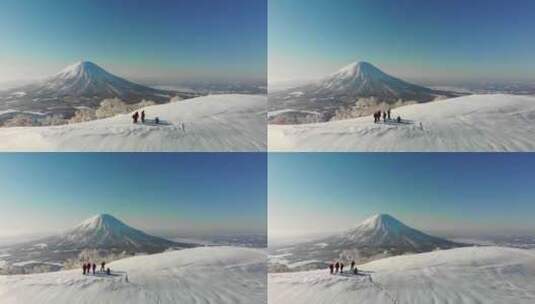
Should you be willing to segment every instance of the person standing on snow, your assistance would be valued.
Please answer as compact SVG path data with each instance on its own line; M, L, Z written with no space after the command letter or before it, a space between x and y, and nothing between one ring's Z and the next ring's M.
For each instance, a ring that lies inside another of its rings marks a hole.
M137 112L135 112L132 117L133 119L133 123L136 124L138 120L139 116L139 113Z
M103 262L105 261L101 262L101 266L100 270L101 272L105 272L105 262Z
M334 272L334 266L331 262L331 264L329 264L330 274L333 274Z
M388 109L387 112L387 119L390 120L391 118L391 109Z
M350 267L351 271L354 269L355 265L355 261L353 260L351 263Z
M337 261L335 264L335 273L338 273L340 265Z
M87 274L86 273L86 264L84 261L83 266L83 275Z
M144 109L141 113L141 122L144 123L145 121L145 113Z
M92 267L93 275L95 275L96 268L96 264L94 263L93 262Z
M343 270L344 266L343 261L340 265L340 273L342 273L343 275Z

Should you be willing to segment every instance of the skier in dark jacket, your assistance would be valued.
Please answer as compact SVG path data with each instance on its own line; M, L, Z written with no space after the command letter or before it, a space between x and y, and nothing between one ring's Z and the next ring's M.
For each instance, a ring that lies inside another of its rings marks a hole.
M83 263L83 273L85 276L86 272L86 263Z
M358 270L356 266L353 270L354 275L358 275Z
M93 262L92 267L93 275L95 275L96 268L96 264L94 263Z
M401 117L399 116L397 116L397 120L396 118L397 123L401 123Z
M383 111L382 115L384 123L385 121L386 123L386 119L387 115L386 111Z
M340 265L337 261L335 264L335 273L338 273Z
M355 266L355 262L354 259L351 263L350 269L353 270Z
M333 274L334 272L334 266L331 262L331 264L329 264L330 274Z
M343 273L344 264L342 262L340 265L340 273Z
M133 119L133 123L136 124L138 120L139 116L139 113L137 112L135 112L132 117Z
M111 274L111 271L109 267L106 269L106 274L109 275Z
M101 262L101 266L100 270L101 272L105 272L105 262L103 262L105 261Z
M141 113L141 122L144 123L145 121L145 113L144 109Z
M387 112L387 119L390 120L391 118L391 109L388 109Z

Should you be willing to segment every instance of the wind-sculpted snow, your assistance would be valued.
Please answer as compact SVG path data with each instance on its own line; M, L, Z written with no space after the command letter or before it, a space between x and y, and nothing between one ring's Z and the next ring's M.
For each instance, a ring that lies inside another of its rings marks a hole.
M214 95L143 108L147 116L147 123L133 124L131 114L125 114L105 119L69 125L42 127L24 127L0 128L0 151L173 151L207 151L211 152L262 151L267 148L266 111L267 96L251 95ZM156 116L160 119L160 124L153 123Z
M509 303L526 304L535 303L535 252L527 250L501 247L467 247L403 256L386 258L358 266L361 275L342 274L330 275L327 270L269 274L269 286L268 295L270 304L302 304L338 303L383 304L387 303L404 304L450 303L463 304L481 303L498 304Z
M113 262L108 265L112 272L111 276L100 273L84 276L81 269L42 274L24 275L0 276L0 303L7 304L39 303L44 304L105 304L126 303L139 304L156 303L162 304L171 303L209 303L234 304L267 303L266 255L260 250L229 247L202 247L129 258Z
M402 120L400 124L393 120L374 124L372 116L331 122L297 125L269 125L268 139L270 151L375 151L379 152L404 151L442 151L446 152L479 151L483 152L500 151L535 151L535 97L497 94L498 95L474 95L400 107L392 110L391 117L395 118L399 115Z

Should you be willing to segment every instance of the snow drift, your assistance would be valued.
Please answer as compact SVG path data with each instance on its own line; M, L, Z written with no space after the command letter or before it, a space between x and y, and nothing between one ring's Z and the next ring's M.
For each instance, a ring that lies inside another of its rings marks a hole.
M294 304L341 303L381 304L386 303L408 304L429 303L454 303L458 304L473 303L535 303L535 252L527 250L499 247L466 247L405 256L387 258L358 266L361 274L356 276L347 274L330 275L327 270L308 271L304 272L269 274L269 288L268 292L269 302L275 304L290 303Z
M498 94L494 95L474 95L400 107L392 110L392 119L399 115L403 119L402 123L391 122L375 124L372 116L322 123L298 125L269 125L268 142L271 151L428 151L460 152L465 151L483 152L500 151L535 151L535 97Z
M267 132L266 127L266 97L257 95L211 95L160 105L146 107L138 111L145 110L148 121L144 124L132 124L131 114L118 115L110 118L69 125L42 127L17 127L0 129L0 151L194 151L261 151L266 149ZM153 121L154 117L159 117L161 123L156 125Z
M265 265L266 257L261 250L230 247L202 247L151 255L133 257L109 263L112 273L111 277L103 274L83 276L80 270L61 271L52 273L24 275L0 276L0 302L6 304L29 303L79 304L86 303L226 303L266 303L267 282Z

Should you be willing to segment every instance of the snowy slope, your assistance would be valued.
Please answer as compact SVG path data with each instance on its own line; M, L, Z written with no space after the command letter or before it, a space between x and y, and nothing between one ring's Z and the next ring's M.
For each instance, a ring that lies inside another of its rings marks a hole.
M266 303L267 282L265 264L266 255L259 250L229 247L203 247L130 258L109 263L113 276L98 275L83 276L80 269L50 273L26 275L0 276L0 303L6 304L29 303L53 304L110 303L160 303Z
M479 303L535 303L535 252L526 250L501 247L466 247L405 256L387 258L358 266L364 272L359 276L347 275L330 275L327 270L322 270L292 273L269 274L268 285L269 304L281 304L357 303L364 304L395 303L400 304L437 303L454 303L458 304Z
M391 123L374 124L372 117L367 117L323 123L300 125L269 125L268 139L270 151L453 151L535 151L535 97L497 94L498 95L474 95L400 107L392 110L392 118L399 116L405 120L403 124Z
M17 127L0 129L0 151L7 151L260 151L266 149L266 104L267 100L266 96L244 95L213 95L144 108L148 120L158 116L163 123L157 126L150 122L144 125L132 123L131 114L119 115L111 118L70 125L43 127ZM181 128L183 122L186 130Z

